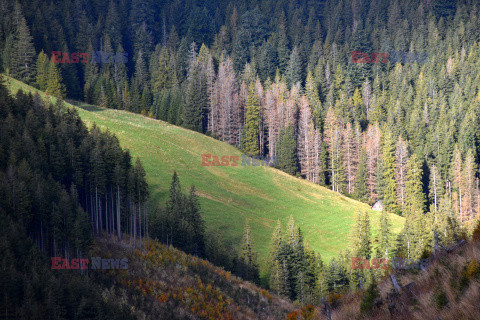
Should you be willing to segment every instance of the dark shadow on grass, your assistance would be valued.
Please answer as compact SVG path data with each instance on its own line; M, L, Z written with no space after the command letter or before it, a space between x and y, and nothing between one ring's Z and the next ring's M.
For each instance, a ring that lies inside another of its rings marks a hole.
M69 100L65 100L69 103L75 106L90 112L101 112L106 110L107 109L103 108L93 105L91 105L81 101Z

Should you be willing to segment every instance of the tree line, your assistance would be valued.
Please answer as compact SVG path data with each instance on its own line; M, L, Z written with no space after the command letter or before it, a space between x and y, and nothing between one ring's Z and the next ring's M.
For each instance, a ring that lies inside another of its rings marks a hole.
M142 166L132 165L128 152L121 149L113 135L100 132L97 127L90 133L74 110L68 110L60 104L46 106L37 95L33 97L20 91L13 98L4 85L0 83L0 219L2 228L0 254L3 258L0 262L0 311L3 317L19 319L48 318L134 319L132 312L119 301L102 297L102 281L86 281L84 274L71 271L52 270L50 257L61 256L68 259L88 256L93 234L120 231L131 234L135 232L128 226L134 212L127 207L129 201L138 208L140 204L133 200L136 189L129 188L126 184L121 186L122 194L107 194L108 176L106 172L98 169L104 166L104 155L113 152L121 156L118 166L128 168L133 183L144 183L144 177L132 174ZM123 205L119 216L115 216L117 208L115 202ZM105 184L98 184L102 178Z
M217 233L207 233L202 215L202 211L195 188L192 184L188 194L183 194L178 174L174 172L170 186L168 199L165 204L157 207L152 214L150 223L149 236L167 245L171 245L185 252L208 260L218 266L223 267L246 280L260 284L260 272L253 240L248 221L246 223L240 246L236 243L228 243Z
M139 159L132 165L132 159L128 151L122 150L116 137L107 131L102 133L94 124L90 132L80 119L75 110L65 108L60 101L54 106L45 106L38 95L34 97L19 92L15 99L9 97L8 91L2 86L2 96L0 116L2 136L0 144L1 207L4 212L20 221L28 234L40 248L52 256L80 257L86 253L92 234L97 235L108 233L121 238L122 232L131 235L134 243L142 243L148 226L146 201L148 193L144 170Z

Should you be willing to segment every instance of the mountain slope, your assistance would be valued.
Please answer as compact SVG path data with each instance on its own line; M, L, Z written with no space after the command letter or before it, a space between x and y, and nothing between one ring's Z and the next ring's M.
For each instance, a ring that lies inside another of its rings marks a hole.
M323 259L329 259L341 250L348 248L348 237L354 217L354 212L367 209L371 214L374 230L381 213L369 210L369 206L302 179L298 179L273 168L257 166L202 166L202 154L209 154L221 157L225 155L242 157L240 151L234 147L196 132L125 111L109 109L73 102L82 120L90 126L95 122L101 129L107 129L116 134L122 147L129 149L133 156L141 158L145 169L153 201L164 202L168 196L168 190L174 169L178 172L182 186L195 185L201 198L201 204L209 232L221 232L226 245L239 245L245 220L249 219L256 247L263 265L268 254L270 238L277 219L285 226L291 214L314 250L322 254ZM13 79L5 77L11 90L15 92L20 88L28 92L39 92L43 98L51 98L37 90ZM396 233L400 230L404 219L395 215L391 215L392 226Z
M156 319L284 319L288 313L295 309L295 305L287 299L279 297L249 282L244 281L228 272L211 264L207 261L187 254L177 249L160 244L155 241L149 241L147 250L133 250L125 236L123 241L119 242L115 239L101 238L96 240L91 255L113 259L128 259L128 267L124 270L91 270L91 276L96 282L108 284L108 289L104 289L103 295L108 300L117 301L119 297L139 319L150 316Z
M442 249L435 253L424 264L428 267L422 271L416 263L408 270L398 270L390 269L388 273L394 275L400 288L396 291L389 276L378 284L378 295L372 300L371 309L363 315L360 319L392 319L399 320L422 319L480 319L479 301L480 297L480 246L479 237L480 233L477 226L475 240L467 242L463 241ZM338 306L332 310L332 319L336 320L356 318L361 314L361 301L367 300L368 291L358 291L344 296Z

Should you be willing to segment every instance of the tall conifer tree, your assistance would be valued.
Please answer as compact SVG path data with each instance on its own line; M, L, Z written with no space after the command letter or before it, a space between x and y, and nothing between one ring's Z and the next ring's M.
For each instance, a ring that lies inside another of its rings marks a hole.
M242 148L245 154L252 156L256 156L260 154L259 138L260 124L260 105L258 96L255 88L255 84L252 82L249 87L248 91L247 100L245 122L245 126L244 133L242 141Z

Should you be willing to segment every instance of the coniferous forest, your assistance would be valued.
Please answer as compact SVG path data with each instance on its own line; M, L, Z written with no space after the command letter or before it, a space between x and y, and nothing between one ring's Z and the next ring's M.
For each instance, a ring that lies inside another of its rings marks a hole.
M480 295L469 288L480 281L478 242L480 207L480 3L473 0L367 0L275 1L95 0L0 0L0 77L16 79L56 99L56 104L21 90L13 96L3 79L0 84L0 219L4 231L0 245L0 318L89 318L234 319L249 315L260 319L267 308L284 307L271 318L313 319L352 315L346 305L364 318L382 319L381 310L387 310L391 318L406 319L413 316L390 306L403 299L386 294L392 268L354 267L354 259L430 259L439 280L430 300L440 319L448 319L445 309L467 297ZM141 158L133 157L112 132L84 123L76 111L62 101L80 101L103 108L124 110L195 131L236 147L247 156L275 159L274 168L370 206L381 205L381 218L375 225L366 209L354 212L348 249L327 260L314 250L293 217L273 229L268 257L259 259L248 217L235 250L225 245L220 236L210 233L195 185L182 185L176 171L171 173L167 202L155 203ZM128 251L144 279L120 272L100 276L80 270L71 276L51 270L49 257L79 259L91 257L95 250L115 251L114 244ZM467 241L466 258L450 289L441 289L442 254L449 257ZM166 279L154 277L146 262L165 266L175 260L179 268L171 267L172 277L192 286L178 293ZM402 231L394 233L389 213L403 217ZM201 303L189 296L190 290L201 292ZM465 319L479 319L479 312L465 315ZM253 283L249 292L242 281Z

